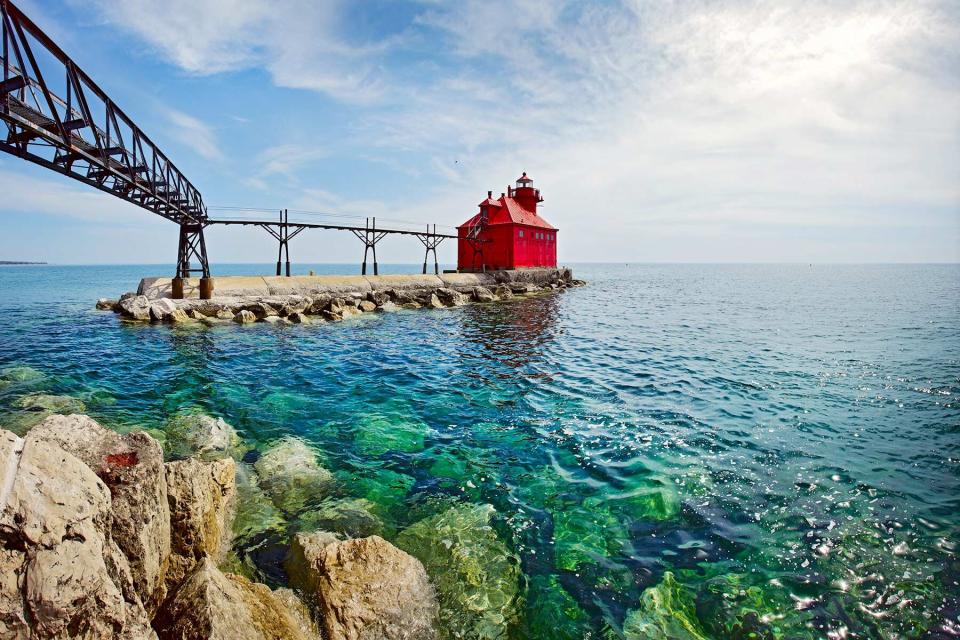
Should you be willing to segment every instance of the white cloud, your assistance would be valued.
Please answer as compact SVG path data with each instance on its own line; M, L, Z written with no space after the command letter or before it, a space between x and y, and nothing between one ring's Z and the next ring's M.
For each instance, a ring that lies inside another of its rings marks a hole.
M527 169L544 189L547 216L568 233L564 252L580 259L644 259L670 249L675 259L747 259L773 255L802 261L822 248L797 237L797 229L831 231L837 247L856 247L862 260L893 256L893 239L864 250L861 234L878 228L919 233L912 256L960 260L960 12L955 4L931 0L856 2L821 0L799 3L625 1L608 3L465 0L453 3L421 3L413 21L382 42L347 40L343 3L176 1L163 5L136 0L120 4L100 4L107 19L134 32L187 72L206 73L254 67L266 68L277 85L314 90L358 105L351 153L373 156L379 149L416 158L417 165L398 169L431 176L439 187L424 203L388 203L396 215L455 222L469 214L479 195ZM263 171L250 182L297 171L313 158L303 148L280 148L262 158Z
M70 218L82 221L122 226L144 226L152 221L170 224L158 216L118 198L62 176L50 173L48 177L35 177L31 169L12 170L0 167L0 193L4 194L0 201L0 213L23 215L43 214ZM47 170L37 168L38 172Z
M168 108L164 111L167 118L173 126L170 135L182 144L191 149L204 158L210 160L218 160L224 157L216 139L216 135L210 127L198 119L183 112Z

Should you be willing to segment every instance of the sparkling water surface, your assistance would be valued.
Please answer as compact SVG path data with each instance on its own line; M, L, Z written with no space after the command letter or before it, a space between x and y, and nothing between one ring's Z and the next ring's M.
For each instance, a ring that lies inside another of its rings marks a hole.
M957 540L960 533L960 273L959 266L689 265L580 265L573 269L589 286L515 301L442 310L371 314L331 324L191 327L131 324L92 308L96 298L135 288L140 277L171 270L145 267L0 267L0 369L29 366L42 374L38 379L0 382L0 425L30 424L19 398L40 392L79 398L92 416L111 428L163 430L176 412L199 409L234 425L252 450L244 455L245 466L280 438L294 434L313 444L344 498L369 499L388 539L403 542L405 529L459 505L493 505L492 526L506 558L480 558L488 573L519 560L516 598L503 610L511 638L845 638L951 637L959 633ZM275 586L286 581L282 560L288 535L309 522L312 504L285 516L284 530L243 542L239 555L243 570ZM266 265L226 265L218 273L270 273ZM356 272L354 266L304 265L299 272ZM383 271L410 272L415 268L393 265Z

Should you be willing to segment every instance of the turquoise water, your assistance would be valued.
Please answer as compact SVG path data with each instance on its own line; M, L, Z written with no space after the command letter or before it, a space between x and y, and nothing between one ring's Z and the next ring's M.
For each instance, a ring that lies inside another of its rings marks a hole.
M317 447L345 497L370 499L386 537L396 542L411 525L440 529L435 518L457 505L491 504L494 536L519 560L521 578L487 557L488 572L501 571L520 586L508 614L512 638L696 637L947 637L958 633L960 498L960 277L959 266L839 266L581 265L574 272L588 287L506 303L369 316L337 324L196 328L126 324L91 307L97 297L119 295L157 267L0 267L0 368L29 365L44 377L0 386L0 423L24 424L17 398L39 392L78 397L95 418L118 429L141 427L162 431L171 414L193 407L228 420L255 449L243 457L248 462L281 436L297 434ZM311 504L285 517L285 527L244 542L239 562L258 579L282 584L285 536L308 520ZM269 273L271 266L232 266L219 273ZM320 272L356 268L306 265Z

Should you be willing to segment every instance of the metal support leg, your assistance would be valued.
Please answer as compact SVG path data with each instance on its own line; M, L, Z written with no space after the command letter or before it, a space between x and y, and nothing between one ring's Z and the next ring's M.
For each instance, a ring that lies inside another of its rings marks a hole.
M200 285L200 297L207 299L212 296L213 284L210 272L203 231L204 227L203 223L185 223L180 226L178 249L177 270L173 285L173 296L182 298L184 294L184 281L191 277L192 273L202 273ZM200 265L196 268L191 267L191 260L196 260Z

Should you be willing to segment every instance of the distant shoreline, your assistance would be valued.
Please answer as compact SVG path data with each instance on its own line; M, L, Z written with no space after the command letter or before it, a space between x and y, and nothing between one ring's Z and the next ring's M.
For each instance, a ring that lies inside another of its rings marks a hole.
M15 265L47 265L47 262L27 261L6 261L0 260L0 265L4 266Z

